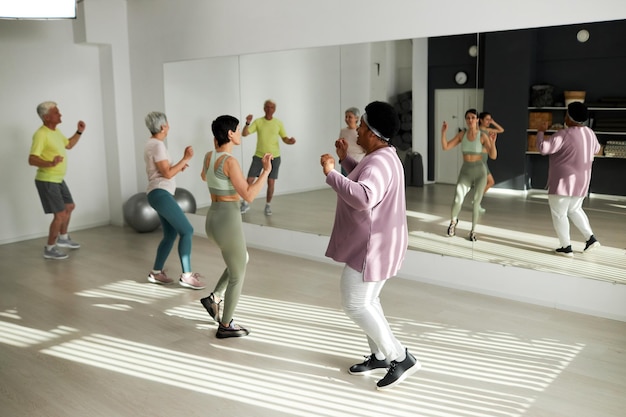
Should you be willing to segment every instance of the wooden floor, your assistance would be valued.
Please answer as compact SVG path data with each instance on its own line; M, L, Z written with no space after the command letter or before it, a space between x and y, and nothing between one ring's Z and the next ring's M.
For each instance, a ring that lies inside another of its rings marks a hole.
M583 254L584 240L577 229L572 226L571 234L575 255L573 259L554 254L554 249L560 246L552 225L546 193L541 191L523 193L492 189L486 194L482 205L487 211L481 218L477 228L478 242L471 242L466 239L471 227L471 194L467 198L461 213L456 237L450 238L446 236L454 190L454 185L432 184L423 187L407 187L407 216L410 236L409 243L410 249L489 262L586 277L626 285L626 198L593 195L585 200L584 206L595 234L603 246L590 253ZM273 216L264 216L264 198L260 198L252 204L251 210L243 216L245 222L329 236L332 229L336 199L335 192L328 188L322 190L275 196L272 203ZM198 214L203 215L207 209L199 209Z
M246 285L235 319L251 329L250 337L220 341L214 337L216 327L197 300L211 292L150 284L145 279L160 238L160 231L146 234L111 226L73 232L73 238L83 245L65 261L43 260L43 239L1 245L0 316L0 415L13 417L156 416L312 416L531 417L623 417L626 405L626 323L561 311L394 278L386 285L381 302L397 336L423 364L423 369L389 392L375 391L376 378L351 376L345 370L369 352L364 337L339 309L338 281L340 266L251 249ZM224 265L216 247L205 238L195 236L192 263L212 288ZM171 276L181 273L174 252L166 264ZM277 198L272 221L278 220L283 209ZM249 217L263 207L256 205Z

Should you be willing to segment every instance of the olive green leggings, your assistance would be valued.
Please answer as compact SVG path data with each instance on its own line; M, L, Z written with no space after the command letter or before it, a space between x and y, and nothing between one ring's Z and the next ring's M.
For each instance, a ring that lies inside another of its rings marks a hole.
M472 218L472 231L474 231L480 215L480 204L482 200L487 180L487 171L486 164L481 160L473 162L464 162L461 168L457 182L454 200L452 207L451 218L453 221L457 220L465 197L472 187L474 187L474 198Z
M207 236L215 242L221 250L222 256L226 264L226 268L217 283L213 292L218 297L223 300L224 309L221 321L225 323L230 323L238 303L244 282L248 257L243 228L239 202L213 202L207 214L205 226Z

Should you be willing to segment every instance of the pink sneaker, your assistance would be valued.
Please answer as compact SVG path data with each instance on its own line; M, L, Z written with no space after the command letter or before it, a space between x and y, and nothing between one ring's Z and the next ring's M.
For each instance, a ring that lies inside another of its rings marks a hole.
M166 274L164 270L160 271L162 272L156 273L150 272L148 275L148 281L152 283L159 284L170 284L174 281L173 280L169 278Z
M198 273L193 273L187 277L185 274L181 274L179 281L179 285L184 287L193 289L200 290L205 288L204 284L200 281L201 275Z

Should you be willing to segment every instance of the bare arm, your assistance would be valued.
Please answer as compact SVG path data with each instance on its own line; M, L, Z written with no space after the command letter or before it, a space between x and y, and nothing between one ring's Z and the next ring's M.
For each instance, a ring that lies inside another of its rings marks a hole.
M52 161L45 160L37 155L30 154L28 161L29 165L43 168L52 167L56 166L63 161L63 157L59 155L55 156Z
M205 182L206 182L206 171L208 167L208 164L210 160L211 156L210 156L212 152L207 152L205 155L205 156L203 164L200 175L201 175L201 179Z
M481 142L485 150L487 150L490 159L497 159L497 149L495 143L497 136L495 133L490 133L489 137L486 133L481 133Z
M502 126L498 124L495 120L491 120L491 125L486 128L485 130L489 131L490 133L493 132L500 134L504 132L504 130Z
M263 187L271 171L271 165L272 155L268 153L262 157L263 166L263 170L258 178L251 184L249 184L244 176L237 159L233 157L227 159L224 164L224 173L230 180L238 194L246 201L250 202L254 200Z
M444 121L442 125L441 138L442 149L447 150L451 149L457 146L461 142L464 132L462 131L456 134L452 139L448 141L446 136L448 127L447 123Z
M242 136L248 136L250 133L248 127L252 121L254 115L250 114L246 117L246 121L244 127L242 131Z
M77 124L77 130L75 134L70 138L69 137L69 142L67 146L66 144L66 149L71 149L74 147L81 137L81 135L84 131L86 127L86 125L83 121L79 121Z
M179 173L183 171L188 167L188 163L193 156L193 149L191 146L187 146L185 149L183 158L177 163L172 166L168 160L157 161L155 164L159 172L163 177L168 179L172 178Z

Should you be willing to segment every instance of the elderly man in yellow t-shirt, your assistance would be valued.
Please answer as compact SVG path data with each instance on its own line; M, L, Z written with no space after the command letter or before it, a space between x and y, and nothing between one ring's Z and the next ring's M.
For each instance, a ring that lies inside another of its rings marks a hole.
M247 177L247 183L252 184L262 171L262 158L267 153L271 153L273 157L272 162L272 169L268 179L265 211L265 215L271 216L272 212L270 206L274 191L275 182L278 177L279 168L281 160L280 156L279 137L285 143L291 145L296 143L295 138L287 136L282 122L278 119L273 117L276 110L276 103L271 100L266 100L264 104L264 110L265 116L252 121L254 115L250 114L246 117L245 127L241 133L244 137L256 132L257 134L257 144L255 153ZM249 202L243 200L241 206L241 213L243 214L248 211L250 207Z
M52 213L54 216L49 228L48 240L43 255L45 259L65 259L69 256L56 247L78 249L81 245L72 241L68 234L68 230L71 214L75 207L70 191L64 180L67 166L66 157L66 150L73 148L79 140L86 126L83 121L78 121L76 132L68 139L56 128L61 122L61 114L55 102L47 101L37 105L37 112L44 124L34 133L28 161L29 165L37 167L35 182L45 214Z

